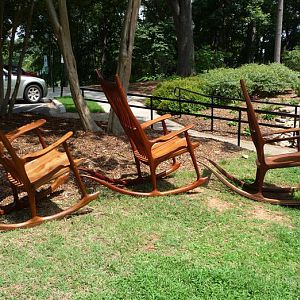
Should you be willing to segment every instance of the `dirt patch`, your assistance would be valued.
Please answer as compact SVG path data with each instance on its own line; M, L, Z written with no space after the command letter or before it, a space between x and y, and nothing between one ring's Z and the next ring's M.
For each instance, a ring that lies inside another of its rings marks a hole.
M146 95L151 95L153 91L156 87L159 82L160 81L144 81L146 82L142 82L130 83L128 90L129 93L141 94ZM99 85L89 85L88 87L90 88L97 89L102 91L102 87Z
M129 92L131 93L135 93L151 95L154 89L155 89L157 85L160 81L146 81L144 82L130 83L129 88Z
M207 206L211 209L217 210L217 211L222 213L223 212L227 210L231 209L235 206L233 204L223 201L217 198L211 198L206 201Z
M148 239L143 248L144 251L148 252L152 252L156 250L156 242L159 240L159 236L156 234L151 234Z
M269 210L262 206L258 205L256 205L255 207L248 212L248 216L255 219L260 220L276 223L287 226L288 227L294 227L294 226L291 221L288 217L278 212L274 212Z

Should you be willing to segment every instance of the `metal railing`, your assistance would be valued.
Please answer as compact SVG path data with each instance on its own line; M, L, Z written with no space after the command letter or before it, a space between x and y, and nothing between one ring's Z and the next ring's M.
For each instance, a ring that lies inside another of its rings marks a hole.
M153 119L154 114L154 110L160 113L170 113L173 115L189 115L207 118L210 119L210 131L214 131L214 120L220 120L237 122L237 145L240 146L241 138L241 128L242 124L248 123L247 119L242 119L242 113L246 113L247 109L245 106L245 102L243 99L235 98L230 98L213 95L207 95L176 87L174 90L174 94L177 99L133 93L127 93L127 95L142 98L149 99L150 104L149 107L138 105L128 104L132 107L150 110L150 119ZM293 127L295 128L297 124L297 121L300 117L300 105L296 104L264 101L252 99L252 102L268 105L274 105L284 107L294 107L294 113L283 112L260 109L255 110L256 113L274 116L288 117L293 119ZM155 100L164 101L169 101L178 103L178 110L163 109L155 108L154 103ZM184 111L183 106L184 103L196 105L196 106L210 108L210 114L202 113L201 109L197 112ZM229 118L215 115L215 110L217 109L235 111L238 113L238 117ZM262 126L285 129L290 127L284 125L260 122L258 123ZM189 93L208 100L206 101L198 101L187 99L183 92ZM85 91L102 92L100 89L87 87L81 87L82 95L85 96ZM216 103L220 100L225 101L233 101L234 104L230 105L223 105ZM108 100L102 100L88 99L86 100L104 103L108 103ZM244 106L235 105L236 102L240 102L244 104Z

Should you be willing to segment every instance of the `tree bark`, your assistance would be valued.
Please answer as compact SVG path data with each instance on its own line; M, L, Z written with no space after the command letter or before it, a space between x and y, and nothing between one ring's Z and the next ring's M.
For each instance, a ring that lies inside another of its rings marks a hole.
M277 11L276 28L275 36L274 55L274 62L280 63L281 61L281 40L282 32L283 14L283 7L284 1L282 0L278 0L278 7Z
M63 56L67 74L70 86L71 94L75 105L80 117L84 130L89 131L102 131L97 125L92 118L88 108L81 93L80 88L75 57L73 52L69 25L68 14L66 0L58 0L58 10L59 14L58 16L54 5L52 0L46 0L47 7L50 19L51 20L56 38L57 38L60 49Z
M0 4L0 69L3 70L3 51L2 53L3 47L3 38L4 40L3 33L3 24L4 8L5 6L4 1L1 1ZM0 79L0 108L2 107L4 100L4 91L3 74Z
M27 26L24 38L22 49L19 57L17 73L17 78L13 93L9 103L9 107L8 112L9 116L12 114L14 105L16 100L21 80L21 69L25 56L26 51L28 44L28 40L30 35L32 22L32 18L34 9L34 2L35 1L31 0L29 4L30 5L29 9L29 13L27 17Z
M256 36L256 22L253 20L248 24L247 29L245 43L245 45L242 50L241 53L240 57L240 61L242 64L249 63L253 63L254 61L254 43Z
M167 1L172 13L176 32L177 40L177 50L178 54L177 69L177 74L181 76L190 76L194 71L194 50L193 31L192 8L192 0L167 0Z
M127 93L131 73L132 61L132 55L134 43L134 38L137 24L138 16L141 0L129 0L125 17L123 25L120 44L119 51L119 55L117 73L119 76L123 86ZM108 126L108 131L114 134L120 134L124 132L117 117L112 110L110 112Z
M11 38L9 42L8 53L8 72L6 90L3 101L1 107L1 116L5 116L8 112L8 108L9 100L10 99L12 86L11 87L12 65L13 55L14 51L15 37L17 30L17 29L20 24L21 16L21 12L22 8L20 4L16 9L15 15L13 20L11 32Z

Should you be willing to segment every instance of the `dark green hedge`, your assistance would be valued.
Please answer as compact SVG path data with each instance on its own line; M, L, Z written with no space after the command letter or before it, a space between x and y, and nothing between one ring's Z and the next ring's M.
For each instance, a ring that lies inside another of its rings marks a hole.
M274 63L269 65L248 64L236 69L230 68L221 68L212 70L207 73L196 76L180 79L179 78L164 81L159 84L153 93L154 96L174 98L174 88L179 87L200 93L225 97L230 98L241 98L241 94L239 82L240 78L245 80L250 94L265 95L284 93L289 90L295 90L299 84L299 74L283 65ZM172 109L178 109L178 105L169 101L155 101L155 108ZM207 101L205 97L189 94L185 94L186 98L195 100L199 102ZM199 108L189 104L184 104L183 107L186 111L194 111ZM233 102L225 99L219 103L226 104Z

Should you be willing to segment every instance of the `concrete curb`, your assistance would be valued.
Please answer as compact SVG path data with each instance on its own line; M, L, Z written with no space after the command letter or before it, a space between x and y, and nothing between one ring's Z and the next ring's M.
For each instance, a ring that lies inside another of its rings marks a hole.
M51 100L53 104L56 108L58 111L58 113L66 113L66 109L65 109L64 105L57 100L55 99L53 99Z

